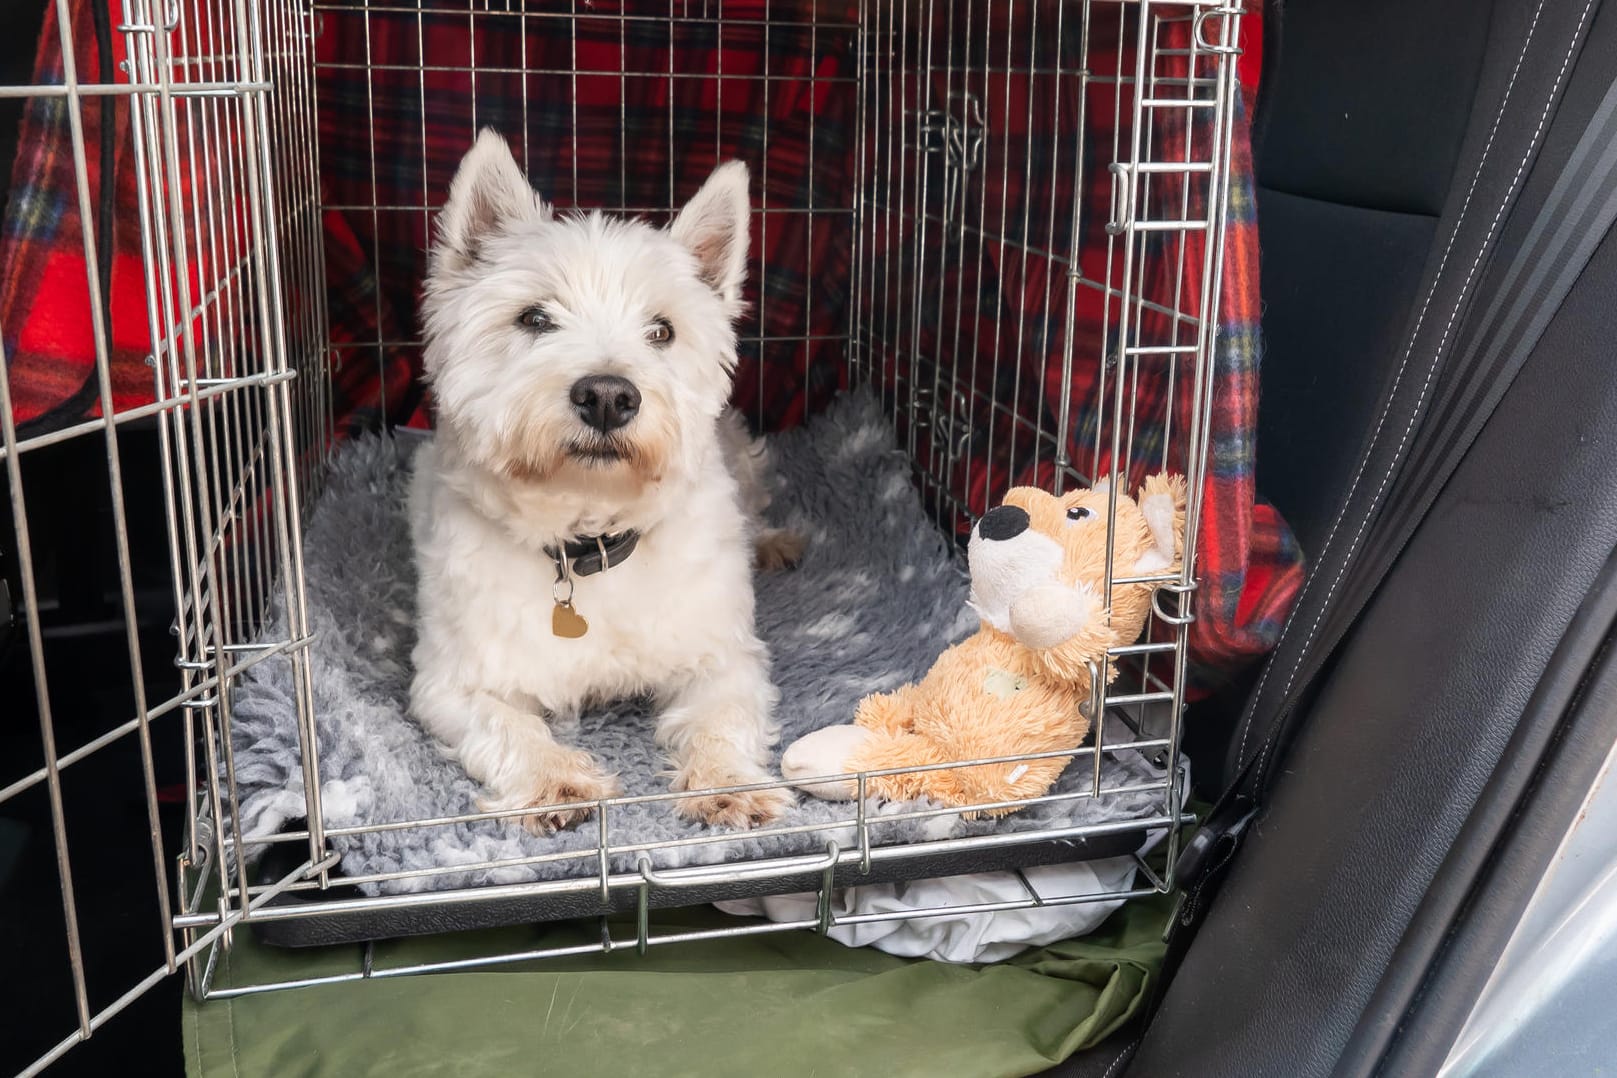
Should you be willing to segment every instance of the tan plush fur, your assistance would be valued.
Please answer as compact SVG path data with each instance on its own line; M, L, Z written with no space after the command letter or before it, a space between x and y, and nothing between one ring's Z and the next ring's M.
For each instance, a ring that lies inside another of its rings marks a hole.
M1133 643L1148 620L1154 584L1113 584L1110 609L1106 609L1107 515L1115 509L1111 491L1102 487L1056 496L1030 487L1011 490L1003 502L1027 512L1027 534L1015 538L1052 555L1038 562L1039 581L1018 580L1012 563L1008 618L1000 628L991 623L987 599L978 606L985 616L979 632L943 652L923 681L862 700L854 722L863 734L840 727L851 750L842 761L844 773L1074 749L1088 732L1089 662L1099 662L1109 647ZM1147 479L1137 500L1118 493L1112 545L1115 578L1179 572L1186 491L1183 477L1164 474ZM888 800L905 801L924 796L942 804L962 806L1038 797L1050 788L1071 757L868 777L867 793ZM805 768L835 763L808 750L783 763L787 777L806 777ZM1041 620L1029 603L1087 603L1078 614L1059 610ZM974 599L980 583L978 548L992 543L979 530L972 535ZM1062 626L1063 638L1049 644L1050 631L1021 631L1033 623ZM847 784L831 790L804 786L821 796L850 796ZM1058 568L1049 545L1035 536L1054 541L1061 548Z

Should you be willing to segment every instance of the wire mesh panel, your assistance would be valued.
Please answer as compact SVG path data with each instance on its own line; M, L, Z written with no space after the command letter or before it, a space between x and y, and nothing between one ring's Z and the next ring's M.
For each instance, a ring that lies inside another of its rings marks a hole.
M920 5L869 5L865 21L852 363L858 379L876 385L893 414L939 526L963 539L976 519L1014 485L1054 489L1107 480L1114 494L1133 493L1152 472L1171 471L1190 477L1185 549L1192 549L1202 488L1235 79L1239 9L1223 3L1012 2L945 0ZM1142 643L1112 649L1118 667L1094 736L1119 747L1164 741L1176 757L1194 564L1188 556L1179 575L1165 577ZM1108 733L1104 720L1121 704L1136 722ZM1113 586L1133 578L1107 564L1107 607ZM1097 755L1094 794L1101 795Z
M1206 372L1227 143L1236 20L1224 5L950 1L924 5L873 6L866 35L860 236L854 276L858 307L854 362L901 414L908 447L945 527L959 529L1018 483L1054 487L1152 468L1190 469L1200 457L1198 411L1207 394L1178 391Z
M174 890L174 865L218 864L225 848L216 820L228 820L228 724L231 681L271 651L300 654L308 640L295 635L267 646L255 636L269 603L298 607L300 494L317 492L329 436L324 285L312 140L313 90L307 17L294 4L128 0L118 10L57 2L48 14L39 72L57 80L0 90L24 101L23 137L8 214L8 277L7 375L0 379L0 417L11 526L4 547L28 689L4 702L7 722L36 711L39 737L31 751L12 755L0 777L0 804L48 827L54 849L76 1029L23 1023L11 1028L40 1068L218 941L241 902L209 903L223 923L202 933L175 935L172 917L198 908L202 895ZM107 917L103 891L123 892L129 867L74 859L74 836L103 828L119 797L106 775L132 764L145 820L131 837L150 846L145 892L155 899L155 923L138 926L156 968L133 985L96 977L110 954L129 954L128 927ZM74 574L93 575L96 565L70 562L52 519L69 500L101 505L111 597L105 624L70 620L65 609ZM57 400L41 372L82 355L86 391ZM166 547L172 586L167 597L144 573L153 539ZM31 255L20 236L49 249L42 285L21 272ZM79 642L102 635L123 637L122 657L105 660ZM154 654L148 632L156 624L172 631L168 655ZM174 788L185 820L177 837L164 809ZM28 1003L54 1015L54 1000ZM69 206L47 202L65 189ZM78 469L93 454L100 468Z
M126 25L131 79L156 85L157 93L136 96L132 118L156 393L184 403L164 414L158 434L165 467L181 701L199 789L187 801L187 848L180 857L181 906L194 912L206 887L238 864L242 841L236 813L230 711L233 681L255 663L283 655L293 669L292 705L303 733L310 864L320 865L325 855L307 649L312 641L302 612L301 499L318 493L331 426L322 246L313 140L313 87L308 14L288 4L180 10L133 7ZM227 919L246 914L246 892L220 885L215 915ZM286 611L284 635L268 641L258 632L272 604Z
M932 519L958 542L1012 485L1064 488L1109 479L1115 496L1164 469L1190 478L1183 569L1148 578L1159 589L1147 633L1094 666L1093 743L1068 752L1094 779L1070 798L1107 798L1102 757L1132 749L1161 764L1151 815L1111 831L1170 828L1182 818L1178 746L1221 252L1239 10L1220 0L576 0L545 4L506 0L128 0L104 50L121 60L119 75L89 83L68 64L60 85L10 88L68 111L98 392L86 414L37 433L0 397L23 613L42 738L40 763L0 777L0 800L44 792L57 860L78 1029L41 1058L60 1054L163 975L183 967L199 997L285 986L213 986L218 957L240 926L320 923L340 937L417 930L447 909L501 910L506 920L602 913L601 944L556 953L658 945L703 934L652 934L648 911L746 890L817 889L818 916L746 931L831 927L830 890L860 880L912 878L944 853L1008 864L1037 841L1106 839L1107 827L992 834L927 844L881 845L864 796L831 823L806 825L816 852L680 870L655 867L656 843L611 838L609 819L630 798L595 801L597 845L514 861L341 876L335 849L401 830L430 834L501 812L326 826L300 534L333 443L334 399L352 401L348 429L411 423L426 414L415 306L436 213L461 154L482 126L502 130L537 188L556 204L665 219L719 162L738 156L754 174L752 252L736 397L763 429L794 425L850 386L870 386L890 414ZM96 440L105 459L133 699L130 719L71 748L57 744L23 465L31 453L76 439ZM123 738L138 742L162 950L152 976L111 1001L90 992L77 920L62 771ZM299 821L273 832L244 832L232 740L232 686L256 663L288 662L300 741ZM118 135L132 155L139 269L145 281L139 356L149 388L131 397L97 274L96 157L78 126L99 99L118 101ZM172 594L139 598L124 531L119 430L141 423L154 434ZM184 755L182 835L165 840L152 729L160 721L180 731L172 751ZM521 867L541 860L577 866L568 880L434 891L443 872ZM152 607L172 619L178 657L156 696L137 626ZM884 821L928 820L961 810L921 806L883 812ZM63 58L77 55L67 0L57 0ZM1168 881L1142 864L1143 881L1112 898L1166 889ZM603 915L633 910L636 932L623 939ZM1024 906L1095 901L1029 891ZM1106 588L1139 581L1109 564ZM370 963L320 981L370 976Z

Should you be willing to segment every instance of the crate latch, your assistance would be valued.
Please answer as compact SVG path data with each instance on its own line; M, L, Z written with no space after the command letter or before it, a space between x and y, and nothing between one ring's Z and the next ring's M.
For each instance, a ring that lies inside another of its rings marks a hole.
M947 107L929 109L922 112L919 123L920 146L927 153L944 154L944 186L942 202L942 220L946 227L963 218L967 186L964 176L981 165L987 130L980 98L974 92L949 93Z

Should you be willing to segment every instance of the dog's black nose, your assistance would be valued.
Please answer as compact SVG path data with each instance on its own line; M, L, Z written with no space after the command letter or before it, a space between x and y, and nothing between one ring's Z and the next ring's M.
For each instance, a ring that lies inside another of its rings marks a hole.
M989 511L980 519L977 530L980 537L986 540L1006 540L1018 536L1028 528L1030 519L1026 511L1017 506L1003 505Z
M625 378L607 375L593 375L577 380L570 389L570 400L585 423L601 433L608 433L624 426L637 414L642 399L639 390Z

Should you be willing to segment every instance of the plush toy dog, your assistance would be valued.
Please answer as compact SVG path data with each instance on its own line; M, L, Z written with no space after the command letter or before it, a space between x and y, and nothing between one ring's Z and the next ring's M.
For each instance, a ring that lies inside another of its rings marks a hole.
M1134 642L1149 617L1154 584L1117 581L1179 571L1186 489L1183 477L1165 474L1147 479L1137 500L1118 494L1112 531L1113 582L1110 611L1104 606L1110 490L1103 484L1057 496L1032 488L1015 488L976 524L968 549L972 606L983 621L977 633L944 652L921 682L861 700L854 724L824 728L798 740L783 754L782 774L808 794L843 801L858 796L855 780L808 781L825 776L1071 749L1080 745L1091 720L1079 710L1090 698L1090 661L1098 662L1110 647ZM1030 761L868 776L866 794L895 802L926 797L943 805L962 806L1038 797L1049 789L1072 757L1053 757Z

